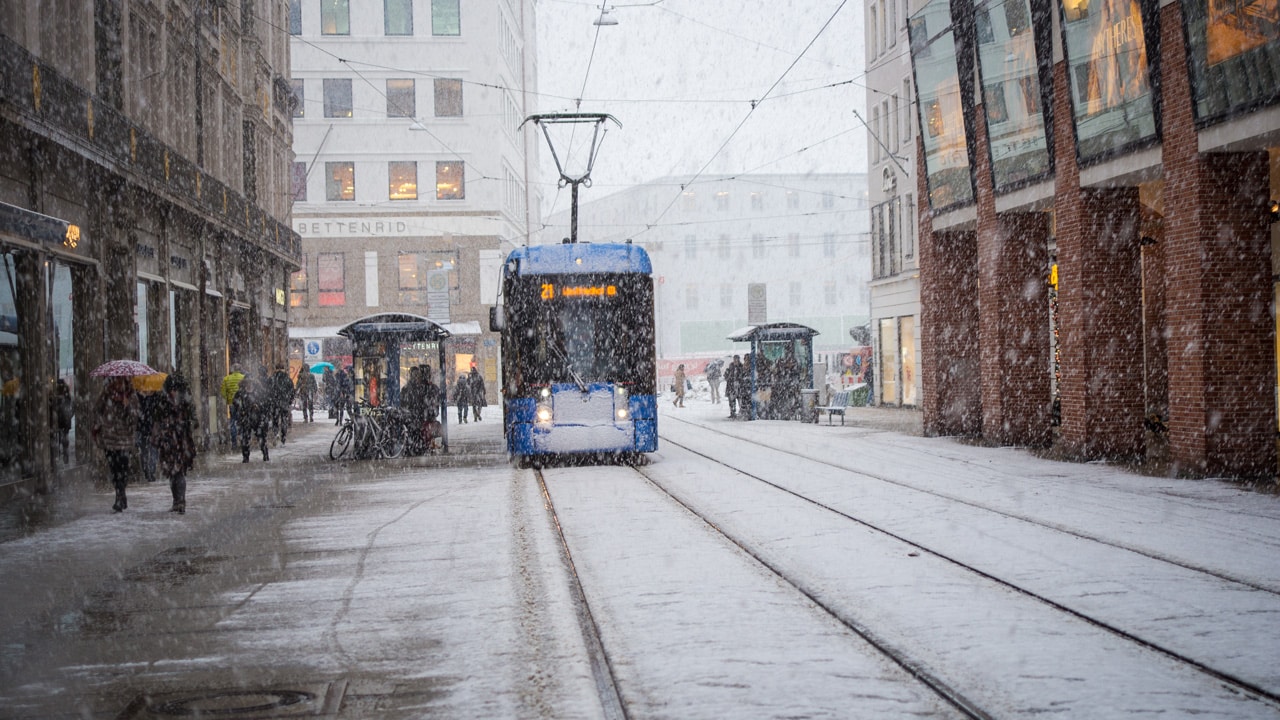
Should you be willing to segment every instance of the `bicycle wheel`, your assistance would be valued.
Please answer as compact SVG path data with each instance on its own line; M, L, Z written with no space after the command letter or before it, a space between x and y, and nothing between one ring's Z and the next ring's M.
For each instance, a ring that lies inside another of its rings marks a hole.
M339 430L332 441L329 453L330 458L335 461L347 456L350 452L352 446L354 434L352 424L348 423L343 425Z
M404 426L398 423L390 423L382 428L380 449L384 458L398 458L403 453L405 445L405 433Z

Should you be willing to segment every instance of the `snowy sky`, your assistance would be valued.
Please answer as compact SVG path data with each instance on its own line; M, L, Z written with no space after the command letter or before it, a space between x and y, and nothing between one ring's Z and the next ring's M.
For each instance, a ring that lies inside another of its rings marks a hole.
M595 26L601 7L585 0L543 0L538 3L539 112L601 112L613 115L623 126L611 129L601 148L584 201L662 176L743 172L866 172L866 133L853 111L864 114L862 4L853 0L788 0L766 6L727 0L633 0L611 7L617 26ZM555 167L544 141L542 174L547 183L545 213L567 209L570 193L554 191ZM586 147L587 134L576 136L574 150Z

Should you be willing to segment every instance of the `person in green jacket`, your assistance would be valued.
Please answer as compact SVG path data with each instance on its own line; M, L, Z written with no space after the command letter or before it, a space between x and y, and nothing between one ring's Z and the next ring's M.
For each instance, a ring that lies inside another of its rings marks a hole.
M241 383L245 376L239 363L234 363L229 374L225 376L221 386L221 394L229 409L229 429L230 439L233 446L237 445L238 434L240 425L237 411L233 404Z

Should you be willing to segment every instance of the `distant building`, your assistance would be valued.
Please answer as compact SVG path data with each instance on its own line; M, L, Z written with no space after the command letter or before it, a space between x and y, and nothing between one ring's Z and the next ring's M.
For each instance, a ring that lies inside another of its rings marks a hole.
M292 155L286 6L269 1L170 3L149 1L0 0L0 384L0 495L46 490L52 478L89 477L95 455L90 436L93 404L104 384L89 373L106 359L139 359L164 372L181 371L191 382L199 409L197 420L202 441L216 438L226 411L217 391L231 361L267 365L283 359L286 342L285 282L300 261L299 240L289 226L289 165ZM51 394L60 382L71 392L73 413L68 452L50 448Z
M511 247L525 243L538 197L526 178L537 165L537 141L532 125L519 130L536 88L533 0L465 4L458 0L359 2L292 2L287 22L292 39L294 111L293 226L302 237L304 268L291 278L289 290L294 357L311 361L351 362L352 347L334 334L338 328L364 316L388 312L406 312L481 329L449 340L449 373L466 372L474 362L492 385L497 383L498 347L487 326L487 307L495 303L500 264ZM401 359L402 366L435 361L435 350L421 346Z
M868 324L868 286L870 266L865 174L740 174L731 179L675 177L658 179L599 199L585 189L579 212L579 240L587 242L623 242L630 238L650 252L657 284L657 348L660 359L721 355L744 351L747 346L730 343L725 336L755 320L796 322L820 331L814 342L817 360L830 362L855 344L849 331ZM567 210L550 218L542 234L543 242L558 242L569 235L569 214ZM749 288L760 287L765 292L752 299L764 318L749 318Z
M928 434L978 434L992 442L1055 446L1064 456L1088 459L1162 459L1177 473L1272 478L1277 475L1277 320L1280 172L1280 41L1274 5L1250 3L1004 0L997 2L911 1L908 20L918 109L916 178L919 209L923 420Z
M914 94L906 28L907 0L867 0L866 65L868 146L872 279L870 288L871 336L877 368L875 397L880 404L914 406L920 403L920 300L916 179Z

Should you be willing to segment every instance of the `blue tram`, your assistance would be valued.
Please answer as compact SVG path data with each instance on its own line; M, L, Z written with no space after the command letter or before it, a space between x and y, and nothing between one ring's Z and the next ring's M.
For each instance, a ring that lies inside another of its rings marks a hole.
M502 393L506 441L508 453L522 462L553 455L625 456L657 450L654 303L654 289L650 259L643 248L630 244L569 243L523 247L511 252L502 269L500 304L491 311L490 328L501 333L502 361Z

